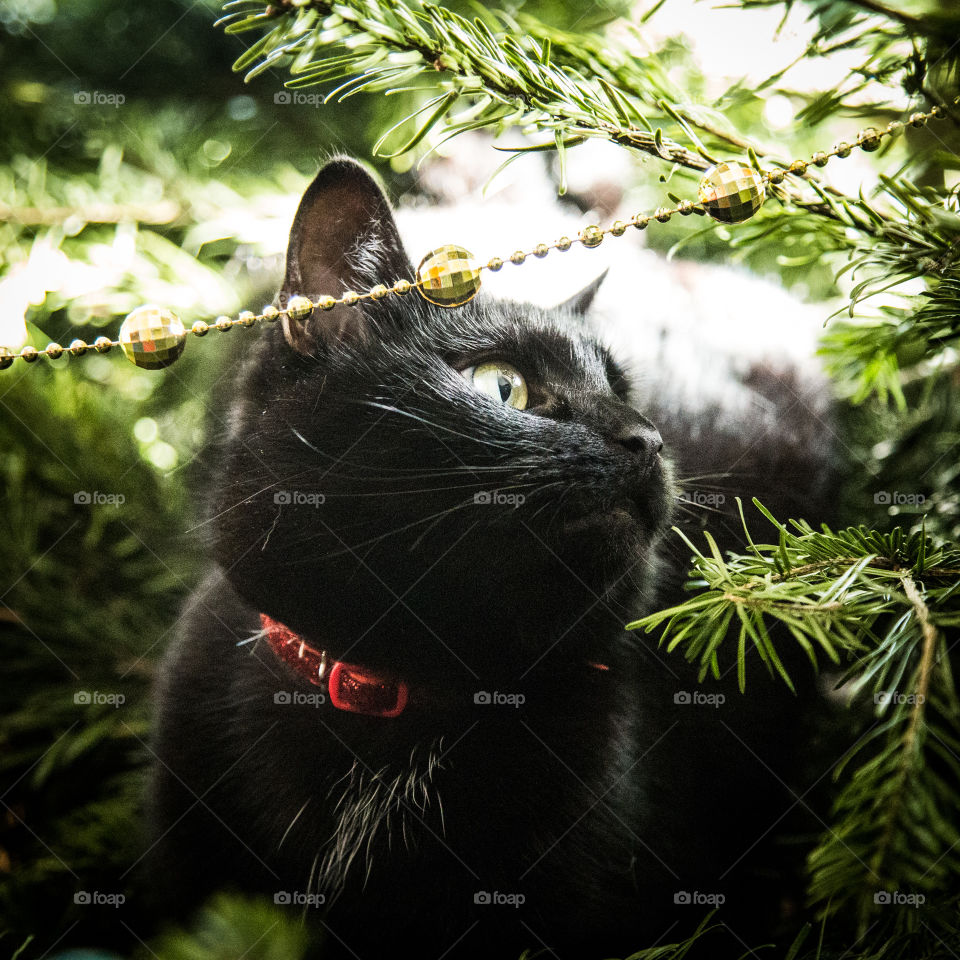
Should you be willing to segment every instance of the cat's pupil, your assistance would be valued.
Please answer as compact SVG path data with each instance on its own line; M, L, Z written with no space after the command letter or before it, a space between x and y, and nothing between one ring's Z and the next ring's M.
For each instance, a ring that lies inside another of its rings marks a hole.
M498 386L501 399L505 404L510 397L513 387L512 383L505 377L501 374L498 374Z

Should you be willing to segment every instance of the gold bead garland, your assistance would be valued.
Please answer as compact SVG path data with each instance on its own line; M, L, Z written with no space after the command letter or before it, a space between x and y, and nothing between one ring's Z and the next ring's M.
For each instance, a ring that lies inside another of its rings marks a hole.
M364 293L345 291L339 298L324 294L313 300L303 295L292 296L284 308L267 304L258 315L247 309L234 318L223 315L210 324L199 319L187 330L176 315L161 306L145 305L137 308L124 319L117 341L99 335L91 346L81 339L74 339L67 348L51 341L43 351L27 344L17 354L0 345L0 371L11 366L16 358L32 364L42 357L57 359L67 353L78 358L92 350L104 354L119 346L130 361L143 369L160 369L175 362L184 350L188 332L202 338L213 328L224 333L236 326L250 327L262 322L275 322L283 316L299 321L307 319L314 309L330 310L338 305L355 306L366 300L379 301L393 295L404 296L413 288L427 301L446 308L461 306L475 297L481 286L481 271L499 272L505 260L494 255L483 265L461 245L447 244L428 253L417 268L415 281L400 279L391 286L381 283ZM673 214L710 216L722 223L741 223L753 216L766 200L768 185L779 186L788 174L804 177L810 166L824 167L832 157L847 158L855 146L868 153L878 150L884 138L903 132L905 123L893 120L882 131L870 126L861 131L852 144L840 140L830 151L815 151L809 161L798 159L783 167L761 172L737 159L716 163L704 172L698 185L698 203L682 199L675 208L659 208L652 214L638 214L626 221L618 220L605 228L595 225L584 227L574 241L565 235L552 243L537 243L531 251L515 250L507 259L516 266L525 263L529 255L542 260L551 250L568 251L576 241L588 249L600 246L607 234L620 238L630 226L643 231L652 220L666 224ZM944 108L935 106L926 112L912 112L906 123L921 128L929 119L946 117ZM960 105L960 96L952 104Z

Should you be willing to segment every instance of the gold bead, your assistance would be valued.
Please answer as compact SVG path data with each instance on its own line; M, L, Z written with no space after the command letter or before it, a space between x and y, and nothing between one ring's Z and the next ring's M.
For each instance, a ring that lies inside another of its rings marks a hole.
M510 257L511 262L516 265L520 265L524 263L526 258L526 254L522 250L517 250L512 253Z
M103 336L98 336L94 342L93 347L98 353L106 353L110 351L113 345L109 337Z
M693 202L689 200L683 200L678 204L677 211L681 216L688 216L694 212L695 206Z
M317 306L322 310L328 311L334 308L337 304L337 300L331 295L322 295L317 302Z
M621 220L617 220L610 226L610 233L615 237L620 237L625 233L627 225Z
M55 342L50 342L45 349L44 354L51 359L58 359L64 354L64 348L59 344Z
M572 245L572 242L569 237L563 235L555 244L556 249L562 251L566 251L570 249Z
M713 218L724 223L740 223L752 217L761 207L765 198L765 187L760 175L750 167L737 161L718 163L707 170L701 179L698 188L698 200Z
M221 332L226 332L232 329L233 325L233 321L231 317L224 315L220 315L213 325Z
M0 370L9 368L13 364L15 355L7 348L0 346Z
M203 337L209 332L209 324L201 320L199 320L194 322L191 328L191 332L198 337Z
M857 144L865 152L874 152L881 146L881 139L877 129L870 127L858 133Z
M795 160L790 165L788 169L791 174L798 175L802 175L806 173L809 164L803 160Z
M845 158L849 157L852 149L851 145L843 141L842 141L834 146L834 153L840 158Z
M33 363L39 358L39 352L35 346L27 345L21 349L20 354L21 359L22 359L28 363Z
M812 159L814 164L818 167L823 167L827 165L829 158L826 153L822 151L814 152Z
M252 326L256 321L256 316L252 311L246 310L240 313L237 319L239 324L246 327Z
M656 220L661 223L665 223L669 221L671 217L671 212L666 208L661 207L656 210L655 217Z
M348 306L356 306L360 300L360 296L357 292L348 290L344 292L341 298L342 303Z
M585 247L592 248L599 246L602 243L604 235L602 230L596 225L591 225L583 229L579 236L580 241Z
M489 261L487 265L488 269L494 272L498 271L502 268L503 264L503 260L499 257L493 256Z
M145 305L135 309L124 320L119 332L118 340L126 358L139 367L145 369L161 369L175 362L183 352L186 338L185 328L177 316L169 310L155 305Z
M407 279L400 279L393 285L393 292L401 296L407 294L411 288L412 284Z
M310 299L301 295L294 295L289 300L286 307L286 313L291 320L304 320L308 318L314 309L314 305Z
M945 118L946 112L942 106L936 105L931 108L930 114L935 118L940 119Z
M265 321L272 322L277 321L280 315L279 309L274 304L268 304L263 307L261 315Z
M68 352L75 357L83 356L88 351L89 347L87 343L80 338L72 340L68 348Z
M538 243L533 250L534 255L539 258L542 258L547 256L549 252L549 248L547 244L543 243Z
M894 120L889 123L886 128L886 133L889 135L894 135L898 134L903 130L904 124L900 121Z
M772 184L781 184L784 180L786 175L786 171L779 169L773 169L767 173L767 181Z
M423 259L417 269L418 289L422 297L433 304L445 307L455 307L467 303L478 293L481 284L479 263L469 251L457 245L448 244L429 252Z
M640 214L636 214L632 221L634 227L638 230L645 230L652 217Z
M909 123L915 127L922 127L925 123L927 119L925 115L919 112L915 112L909 116Z
M388 296L390 292L386 286L382 284L378 284L371 289L370 294L371 298L375 300L380 300Z

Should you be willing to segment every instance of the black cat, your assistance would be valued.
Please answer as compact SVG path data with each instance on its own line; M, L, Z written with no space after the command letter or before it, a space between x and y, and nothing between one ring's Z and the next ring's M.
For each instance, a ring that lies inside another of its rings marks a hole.
M190 602L160 679L154 746L150 880L166 916L183 915L218 888L260 892L303 913L330 955L377 957L407 944L423 957L510 957L549 946L558 957L608 956L679 938L718 903L736 952L774 931L796 891L796 855L774 844L807 786L798 763L804 702L753 669L746 697L729 680L697 686L692 668L623 624L679 597L689 553L670 533L680 476L734 472L731 494L757 495L777 513L823 516L828 463L817 418L797 402L799 388L760 370L752 375L769 414L729 423L720 409L691 422L672 412L669 395L641 396L583 319L592 291L553 311L479 297L456 310L432 306L413 291L276 324L256 343L240 371L209 497L208 529L214 564ZM282 299L368 289L414 276L382 191L358 165L341 159L324 166L301 202L291 233ZM743 542L727 513L710 521L723 547Z

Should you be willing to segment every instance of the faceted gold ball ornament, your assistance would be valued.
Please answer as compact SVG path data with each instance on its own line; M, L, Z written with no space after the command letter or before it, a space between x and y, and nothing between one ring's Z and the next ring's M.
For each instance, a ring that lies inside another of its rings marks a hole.
M750 167L740 162L721 162L708 169L701 179L698 190L698 199L709 215L722 223L740 223L752 217L761 207L765 199L765 188L760 175Z
M595 225L591 225L584 228L581 233L579 238L583 246L590 248L594 248L600 245L604 238L604 234L600 227Z
M128 315L121 326L118 338L125 357L140 368L153 370L164 368L175 362L183 352L186 339L186 331L178 317L168 309L154 305L145 305L137 308Z
M307 297L300 295L295 295L290 298L287 304L286 311L289 318L296 321L303 320L309 317L314 308L313 302Z
M449 243L430 252L423 258L417 270L418 290L425 299L434 304L445 307L455 307L469 302L479 291L481 284L480 276L481 268L479 263L471 253L464 248Z

